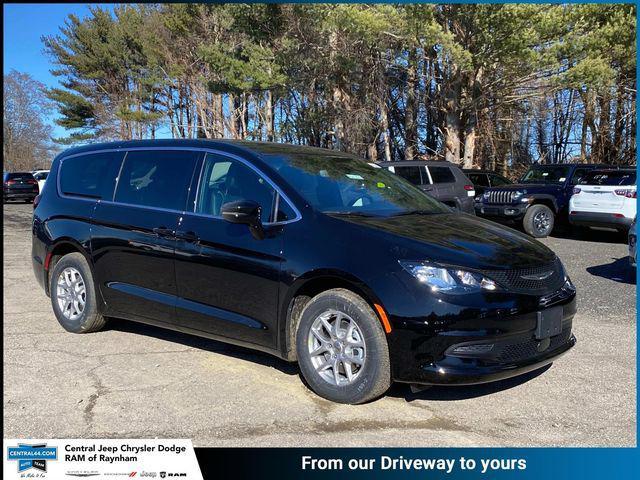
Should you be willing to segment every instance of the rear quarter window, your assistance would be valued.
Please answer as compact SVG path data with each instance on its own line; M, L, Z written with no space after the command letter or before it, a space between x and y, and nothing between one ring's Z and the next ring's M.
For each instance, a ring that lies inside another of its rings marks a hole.
M91 198L111 200L117 174L124 154L120 152L107 152L83 155L63 159L60 171L60 193L67 195L72 195Z
M434 184L443 183L455 183L455 176L449 167L445 166L429 166L429 171L431 175L432 180Z

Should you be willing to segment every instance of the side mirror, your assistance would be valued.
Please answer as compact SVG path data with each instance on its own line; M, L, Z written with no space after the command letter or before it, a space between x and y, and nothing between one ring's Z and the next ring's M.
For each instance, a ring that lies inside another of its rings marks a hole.
M257 239L263 239L265 235L263 226L261 220L261 214L262 208L258 203L248 200L240 200L223 204L220 211L222 218L230 223L243 224L248 225L253 236Z

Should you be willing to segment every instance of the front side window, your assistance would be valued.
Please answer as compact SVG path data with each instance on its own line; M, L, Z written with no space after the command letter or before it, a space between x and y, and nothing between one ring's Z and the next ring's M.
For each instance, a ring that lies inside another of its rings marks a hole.
M535 165L530 167L528 171L523 176L520 183L528 183L533 184L538 183L551 184L555 183L556 184L564 183L569 175L571 167L564 165Z
M241 162L207 153L202 171L195 209L196 213L219 217L221 208L225 203L242 200L256 201L262 208L261 219L263 223L270 222L273 211L275 207L277 194L274 188L251 168ZM278 221L286 220L287 213L283 211L278 217Z
M62 194L73 195L90 198L111 200L112 198L117 175L124 154L120 152L107 152L76 156L63 159L60 172L60 189Z
M376 216L385 216L410 213L417 211L421 213L445 213L451 210L399 176L384 168L377 168L357 158L348 155L298 152L288 153L280 154L265 154L264 157L283 179L307 202L317 210L325 213Z
M432 180L434 184L445 183L455 183L455 177L453 173L449 167L443 166L428 166L429 170Z
M188 188L199 153L192 151L157 151L131 151L127 153L119 178L114 200L119 203L181 211L185 209Z

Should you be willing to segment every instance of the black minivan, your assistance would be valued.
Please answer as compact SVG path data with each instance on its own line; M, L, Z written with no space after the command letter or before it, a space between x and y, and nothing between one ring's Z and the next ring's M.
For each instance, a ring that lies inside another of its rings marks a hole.
M495 223L453 211L395 174L350 155L321 149L269 143L196 140L151 140L100 144L74 148L57 156L33 217L33 266L37 279L49 296L57 319L66 330L80 334L101 329L108 317L124 318L254 348L299 364L303 377L317 394L337 402L361 403L382 395L393 381L427 385L466 385L512 377L547 365L575 345L571 324L576 310L575 289L556 255L536 240Z

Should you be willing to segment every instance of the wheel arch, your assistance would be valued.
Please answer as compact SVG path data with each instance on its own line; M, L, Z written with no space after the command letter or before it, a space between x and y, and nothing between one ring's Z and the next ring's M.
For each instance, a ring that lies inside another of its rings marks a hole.
M73 238L67 237L62 237L55 241L48 250L45 270L46 272L46 277L45 288L47 295L50 295L50 275L57 262L64 256L70 253L81 253L85 258L93 274L93 264L91 256L85 247Z
M535 195L533 201L531 205L544 205L550 208L555 215L559 214L558 213L558 209L557 200L551 195Z
M374 305L381 303L373 291L366 283L349 273L337 270L315 270L307 273L299 278L288 288L286 296L281 305L279 328L279 349L282 355L286 360L293 361L297 360L295 336L302 311L308 302L319 293L332 289L343 288L355 293L366 301L375 313L379 316Z

